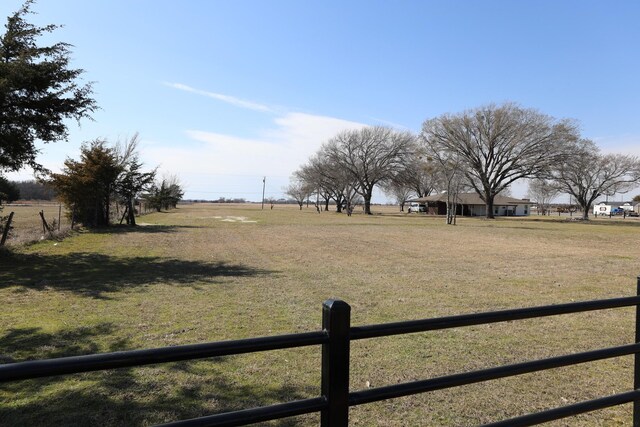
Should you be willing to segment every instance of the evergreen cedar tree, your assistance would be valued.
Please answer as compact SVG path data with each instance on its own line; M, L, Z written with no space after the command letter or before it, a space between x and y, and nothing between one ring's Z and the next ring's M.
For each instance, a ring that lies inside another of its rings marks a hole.
M110 147L105 140L98 139L82 145L80 160L66 159L62 173L51 173L49 183L55 189L59 199L69 206L74 219L89 227L105 227L110 225L112 201L116 201L125 208L121 221L126 219L129 225L135 226L135 200L145 191L153 192L156 171L142 172L142 164L139 160L136 150L138 139L137 134L123 146ZM163 201L165 209L175 206L182 196L180 191L177 200ZM171 195L176 196L175 191Z
M19 10L7 18L4 34L0 35L0 174L4 171L16 171L27 165L38 171L43 171L42 167L36 160L37 151L35 144L38 140L47 143L66 139L68 135L65 119L76 119L91 118L90 114L97 109L96 101L91 98L92 92L91 83L83 84L78 82L83 70L69 68L71 45L61 42L48 46L38 46L38 38L57 29L57 24L38 27L25 21L26 16L32 13L30 8L34 1L27 1Z
M107 227L110 222L110 214L111 198L114 193L117 180L124 170L123 166L118 160L115 150L107 146L104 140L96 140L88 144L84 144L81 150L81 157L79 161L68 159L64 162L64 168L61 174L52 173L50 183L56 191L58 198L71 208L71 213L76 221L90 227Z

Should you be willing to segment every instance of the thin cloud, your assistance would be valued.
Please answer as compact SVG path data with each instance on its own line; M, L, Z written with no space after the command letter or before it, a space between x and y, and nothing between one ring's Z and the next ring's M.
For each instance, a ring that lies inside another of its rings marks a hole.
M389 121L386 120L373 117L370 117L370 119L378 122L384 125L389 126L395 129L407 131L410 131L411 129L403 125Z
M243 100L232 96L196 89L184 84L164 82L163 85L176 89L200 95L212 98L238 107L262 112L275 113L274 109L268 106L251 101Z
M630 135L616 135L593 137L592 139L600 148L605 153L610 153L629 154L637 156L640 156L640 136L636 135Z
M274 118L272 125L266 129L259 130L254 138L246 138L232 135L194 129L185 131L186 140L183 144L161 147L152 145L145 148L145 155L150 158L149 164L161 163L170 170L194 173L216 172L220 174L235 175L241 174L252 175L269 175L288 176L311 156L325 142L339 131L364 127L365 124L330 117L300 113L289 113ZM188 140L198 144L193 146Z

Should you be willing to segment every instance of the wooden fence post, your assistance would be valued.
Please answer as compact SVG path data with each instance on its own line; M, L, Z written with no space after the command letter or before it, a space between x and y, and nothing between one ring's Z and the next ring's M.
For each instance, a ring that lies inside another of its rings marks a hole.
M0 242L0 246L4 246L5 243L8 236L14 214L14 212L10 212L10 214L7 220L7 222L4 228Z
M42 220L43 228L43 234L46 232L48 232L51 237L54 234L46 221L46 220L44 216L44 212L42 209L39 214Z

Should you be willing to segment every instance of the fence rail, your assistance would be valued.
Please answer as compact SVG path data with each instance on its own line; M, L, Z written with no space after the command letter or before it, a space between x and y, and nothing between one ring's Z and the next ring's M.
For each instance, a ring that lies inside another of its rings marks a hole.
M172 422L164 426L238 426L299 415L321 412L321 427L347 427L349 407L389 399L561 367L634 354L634 390L498 422L485 426L528 426L571 416L604 408L633 402L633 427L640 427L640 277L638 277L637 296L516 309L356 327L350 325L350 306L341 300L327 300L323 305L322 331L151 349L118 352L13 363L0 365L0 383L52 376L223 356L316 345L322 345L321 380L321 396L314 398ZM353 392L349 392L350 341L356 340L492 323L631 306L636 306L635 331L635 343L538 360Z

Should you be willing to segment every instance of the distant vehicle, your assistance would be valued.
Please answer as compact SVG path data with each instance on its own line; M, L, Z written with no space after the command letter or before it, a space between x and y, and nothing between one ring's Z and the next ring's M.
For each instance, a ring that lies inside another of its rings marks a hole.
M408 209L408 213L419 212L426 212L426 208L425 205L420 205L419 203L415 202L411 202L411 203Z

